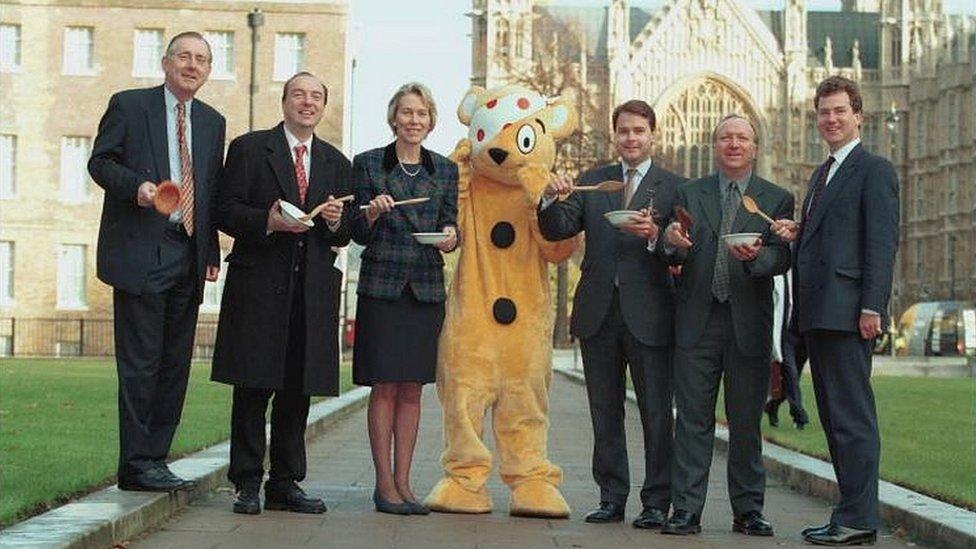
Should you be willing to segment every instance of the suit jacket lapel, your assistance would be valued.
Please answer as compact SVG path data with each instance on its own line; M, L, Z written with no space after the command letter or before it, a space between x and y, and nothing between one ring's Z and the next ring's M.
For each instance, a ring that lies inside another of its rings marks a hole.
M764 193L764 189L754 172L746 189L745 195L751 197L762 207L761 197ZM741 204L738 209L730 231L734 233L742 232L745 225L753 214L749 213Z
M159 181L170 179L169 153L167 138L166 109L163 87L159 86L153 89L146 105L145 115L154 163Z
M206 177L208 164L211 154L208 146L211 141L211 135L213 128L205 123L201 109L198 104L191 111L190 115L192 142L192 150L191 157L194 180L194 198L195 208L199 211L207 205L200 202L208 196L206 189L207 182Z
M324 146L318 137L313 137L310 165L310 175L309 186L306 201L306 210L309 210L323 202L328 192L332 189L334 181L334 166L330 166L325 159Z
M706 218L714 233L719 234L722 216L721 207L721 201L717 183L718 179L717 175L713 175L703 180L699 190L699 199Z
M803 231L804 240L815 232L820 223L823 219L830 204L843 189L846 179L859 162L864 150L862 146L859 144L854 147L828 183L821 196L812 215ZM805 202L804 207L808 206Z
M652 165L640 182L629 203L626 209L639 210L646 207L650 204L652 198L656 192L655 188L660 181L660 172Z
M267 143L268 160L276 177L277 182L281 189L283 195L288 202L300 207L297 183L292 157L288 147L287 141L284 131L283 124L279 124L272 132Z

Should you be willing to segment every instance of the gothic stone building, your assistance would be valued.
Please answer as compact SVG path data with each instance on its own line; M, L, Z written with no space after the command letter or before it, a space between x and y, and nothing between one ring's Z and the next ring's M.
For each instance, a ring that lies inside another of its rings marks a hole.
M826 159L826 149L818 136L812 102L816 84L828 75L840 74L860 82L864 98L865 119L862 134L866 148L892 158L902 177L902 242L895 288L895 314L918 299L976 299L976 94L973 87L976 80L976 17L943 15L940 0L844 0L841 12L807 11L805 0L786 0L783 11L757 11L740 0L666 0L657 8L637 7L624 0L613 0L602 6L582 6L530 0L473 0L472 83L487 86L502 84L543 56L556 52L560 63L573 65L579 80L585 82L595 110L582 113L586 126L608 132L612 107L632 97L647 100L659 115L656 160L669 169L693 178L712 171L710 132L721 116L734 111L751 117L759 129L761 143L758 172L795 192L799 205L813 169Z

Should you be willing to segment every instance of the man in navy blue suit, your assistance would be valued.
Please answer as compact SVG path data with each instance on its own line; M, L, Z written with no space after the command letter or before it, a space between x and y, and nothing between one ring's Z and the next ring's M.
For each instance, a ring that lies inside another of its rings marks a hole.
M861 96L855 82L835 75L819 83L815 96L818 130L831 151L827 160L813 175L800 215L801 222L779 221L772 228L780 237L795 242L793 258L796 327L806 343L811 363L815 395L839 487L840 499L827 525L803 530L805 541L821 545L855 545L875 542L878 525L878 470L880 446L876 408L870 382L872 345L889 321L886 314L892 283L894 260L898 242L899 200L897 173L889 161L869 152L860 143L860 127L863 121Z
M193 483L174 476L165 462L181 414L189 373L198 308L203 294L204 279L216 281L219 269L217 235L212 214L217 174L223 159L225 120L217 111L194 97L210 74L212 57L208 42L197 32L184 32L173 37L161 62L166 77L163 86L122 91L112 96L98 130L88 168L93 180L105 190L98 240L97 271L99 279L113 287L115 344L119 385L120 454L117 483L122 490L168 491L193 487ZM181 188L179 207L169 216L158 213L153 206L158 183L170 179Z

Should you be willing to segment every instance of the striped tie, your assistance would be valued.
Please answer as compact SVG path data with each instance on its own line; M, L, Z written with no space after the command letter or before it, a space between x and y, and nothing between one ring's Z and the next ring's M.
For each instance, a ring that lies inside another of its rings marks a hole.
M182 221L188 235L192 236L194 231L194 179L192 163L186 137L186 120L185 103L177 103L177 129L181 167L181 189L179 206L182 213Z

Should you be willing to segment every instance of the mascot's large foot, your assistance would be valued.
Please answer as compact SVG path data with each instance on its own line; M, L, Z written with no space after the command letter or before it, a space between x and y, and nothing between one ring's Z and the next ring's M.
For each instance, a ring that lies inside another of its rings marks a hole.
M570 514L570 508L564 498L556 487L548 482L540 480L529 480L517 485L512 491L510 502L510 515L515 516L543 518L568 518Z
M482 486L478 491L474 492L467 490L454 480L450 478L442 478L431 491L423 503L433 511L449 513L468 513L473 514L490 513L492 509L492 502L486 487Z

